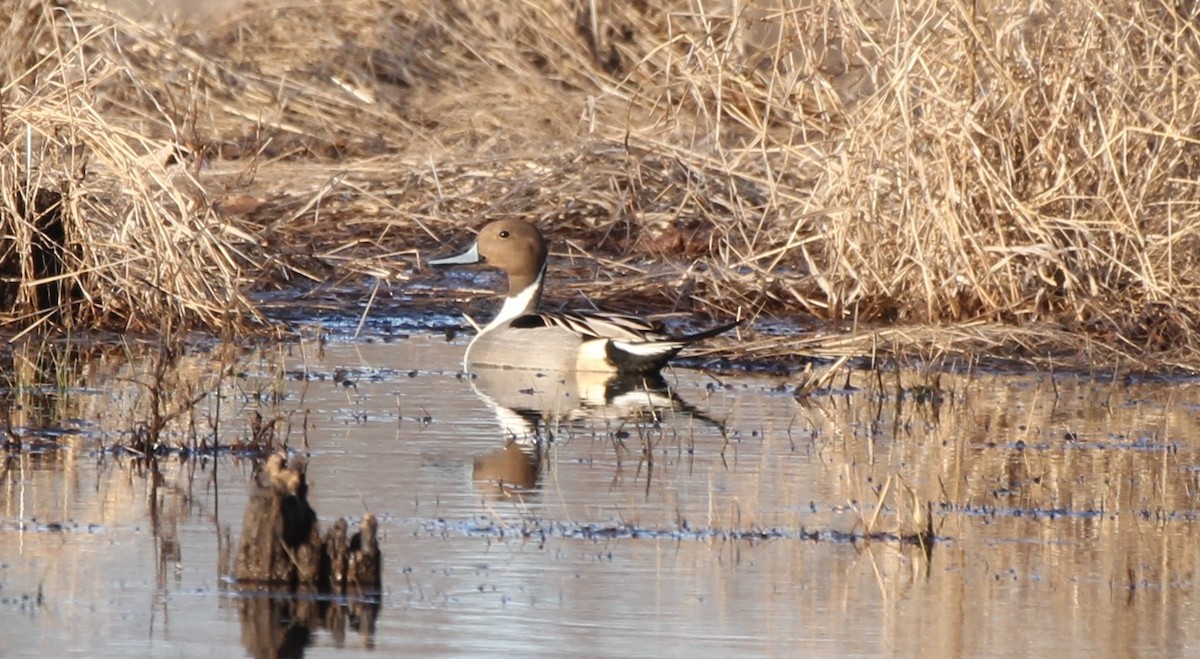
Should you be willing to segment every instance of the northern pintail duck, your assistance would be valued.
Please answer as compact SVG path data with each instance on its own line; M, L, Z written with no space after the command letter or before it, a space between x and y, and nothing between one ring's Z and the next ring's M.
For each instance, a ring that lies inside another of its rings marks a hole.
M545 239L535 226L520 220L498 220L485 225L472 245L461 254L428 261L432 265L447 265L484 263L504 271L508 277L508 293L497 316L479 331L468 346L464 359L465 365L536 369L646 373L657 371L689 344L726 332L740 323L734 322L689 335L671 336L664 334L659 324L635 316L592 311L539 311L548 251Z

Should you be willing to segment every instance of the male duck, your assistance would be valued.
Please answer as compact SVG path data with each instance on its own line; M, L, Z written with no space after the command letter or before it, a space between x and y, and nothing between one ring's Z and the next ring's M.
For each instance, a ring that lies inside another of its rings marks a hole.
M653 373L660 369L687 345L725 332L738 325L740 320L697 333L674 337L663 334L659 324L628 315L588 311L552 312L538 310L544 279L548 251L545 239L535 226L520 220L497 220L484 226L473 244L462 254L428 261L432 265L485 263L506 272L509 283L508 294L498 315L475 336L468 346L464 360L466 365L553 370L599 371L633 373Z

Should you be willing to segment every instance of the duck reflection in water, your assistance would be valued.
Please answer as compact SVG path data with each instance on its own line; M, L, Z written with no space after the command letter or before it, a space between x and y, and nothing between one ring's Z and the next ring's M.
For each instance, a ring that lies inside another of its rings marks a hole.
M715 427L722 425L673 393L660 373L608 373L581 371L536 371L513 369L480 368L474 372L471 381L474 391L492 410L501 428L505 446L476 457L472 477L482 491L500 498L528 495L539 491L548 447L576 435L607 436L618 442L631 428L660 428L663 423L681 424L690 419Z

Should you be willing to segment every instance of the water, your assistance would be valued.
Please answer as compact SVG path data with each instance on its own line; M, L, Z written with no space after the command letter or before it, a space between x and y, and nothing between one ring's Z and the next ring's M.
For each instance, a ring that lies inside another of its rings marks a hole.
M1198 386L1190 380L1101 381L1074 375L848 371L838 375L833 390L796 398L793 378L672 370L665 377L679 399L656 408L646 390L605 406L597 382L564 382L518 373L506 382L458 377L463 341L419 334L386 341L332 340L258 349L221 374L219 354L187 355L164 376L176 406L217 385L220 389L169 425L173 442L195 435L230 446L248 437L253 412L280 416L276 428L292 450L309 454L310 499L324 523L372 512L380 519L385 569L377 617L358 601L350 618L328 604L240 593L228 583L227 554L238 538L254 462L249 457L161 457L155 467L109 448L129 441L149 416L151 360L136 350L70 351L49 363L33 356L13 370L19 378L53 384L10 392L8 420L27 448L9 452L0 484L0 649L3 656L378 656L518 654L536 656L858 655L1003 656L1031 654L1182 655L1199 653L1196 597ZM538 461L523 440L532 424L550 442ZM931 551L903 540L924 530L930 515L936 540ZM338 613L304 625L295 609L320 605Z

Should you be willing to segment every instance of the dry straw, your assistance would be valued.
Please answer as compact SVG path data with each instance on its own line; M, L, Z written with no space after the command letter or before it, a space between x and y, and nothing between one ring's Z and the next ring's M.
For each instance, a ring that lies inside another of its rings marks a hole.
M0 45L0 191L3 195L7 325L18 332L44 318L71 325L152 328L169 315L194 326L248 329L260 318L249 296L267 288L375 275L406 281L412 256L491 217L520 216L541 222L582 277L567 293L647 310L854 324L853 340L751 339L742 350L755 355L866 352L887 344L902 350L906 327L943 346L1109 363L1116 359L1194 367L1197 362L1197 127L1200 123L1200 42L1192 3L780 0L752 2L448 2L230 3L222 11L139 18L99 5L7 0L11 22ZM66 242L60 275L35 268L39 225L16 202L39 187L63 193ZM176 144L209 158L212 169L162 164ZM37 284L50 278L62 285L57 315L38 303ZM885 336L862 328L900 326Z

